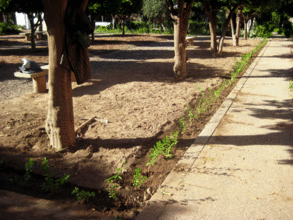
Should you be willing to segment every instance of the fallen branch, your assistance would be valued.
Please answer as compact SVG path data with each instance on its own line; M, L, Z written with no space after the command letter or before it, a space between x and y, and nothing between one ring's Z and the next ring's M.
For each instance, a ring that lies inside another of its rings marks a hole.
M106 119L99 119L94 116L94 117L91 118L85 122L76 129L75 133L81 133L81 130L93 121L95 121L93 120L97 121L107 124L108 122L108 120Z

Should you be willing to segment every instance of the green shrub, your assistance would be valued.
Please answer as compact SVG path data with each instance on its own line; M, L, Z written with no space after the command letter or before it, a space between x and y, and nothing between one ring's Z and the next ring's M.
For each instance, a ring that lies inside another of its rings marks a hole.
M190 20L189 24L188 33L188 34L199 35L208 35L209 33L209 28L206 28L206 23L204 22L199 22Z
M258 25L255 30L255 35L258 37L267 38L272 37L272 31L273 31L270 26L271 25Z
M21 32L21 31L18 29L22 27L9 23L5 22L1 22L0 25L0 33L1 35L6 34L17 34Z

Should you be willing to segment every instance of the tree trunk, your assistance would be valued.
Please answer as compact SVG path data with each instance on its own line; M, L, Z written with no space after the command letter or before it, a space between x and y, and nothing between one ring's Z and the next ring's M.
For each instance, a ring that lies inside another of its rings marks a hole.
M8 14L4 13L3 14L3 21L4 23L8 22Z
M47 25L48 36L49 52L49 94L48 113L46 123L46 131L49 137L51 146L57 151L59 151L70 146L75 143L74 119L73 114L72 92L71 81L71 71L60 65L60 60L65 44L65 31L64 16L68 0L55 1L49 0L43 0L45 16L45 20ZM87 5L87 0L82 2Z
M174 9L173 2L174 1L169 0L165 1L167 2L171 17L172 17L174 26L174 53L175 51L174 61L175 63L173 68L175 77L178 78L186 78L187 75L186 70L186 64L187 60L186 51L187 44L186 39L188 25L190 13L192 5L194 2L194 0L190 1L186 7L185 2L184 0L179 0L178 3L178 9Z
M174 50L175 54L174 59L175 63L173 68L174 74L176 78L186 78L187 75L186 70L186 50L187 44L185 38L186 40L186 34L184 35L185 34L181 32L182 26L182 22L180 18L178 18L178 20L174 22Z
M232 24L230 25L231 27L232 40L233 46L235 46L235 41L236 43L235 37L235 33L234 26L233 17L230 22Z
M227 31L229 26L229 24L232 19L231 19L237 7L234 7L234 9L231 9L229 12L229 14L225 21L224 25L224 29L222 33L222 35L219 41L219 45L218 54L221 55L222 55L224 40L226 36Z
M42 14L40 13L38 13L38 21L40 21L40 25L39 26L38 31L43 31L43 21Z
M193 2L188 5L186 10L185 7L185 2L182 0L178 2L178 13L172 15L174 27L174 50L175 54L174 59L174 65L173 69L175 77L178 78L186 78L187 74L186 69L187 58L186 53L187 42L186 40L188 25L191 7L193 3Z
M214 54L216 54L218 50L217 48L217 44L216 29L216 14L215 17L213 13L208 13L209 21L209 25L211 41L211 50L212 50Z
M252 23L251 27L250 36L251 36L255 29L256 17L254 17Z
M238 10L236 17L236 26L235 41L235 45L234 44L233 42L233 44L234 46L240 46L239 45L240 31L241 21L242 7L239 7Z
M30 22L31 30L31 47L32 51L35 51L36 47L35 42L35 31L34 18L33 13L28 13L28 17Z
M122 34L124 37L125 33L125 27L124 20L122 20Z
M249 19L244 19L244 39L247 40L247 28Z
M113 29L115 29L115 17L112 13L111 17L112 16Z
M217 40L216 33L217 17L217 13L218 7L217 9L217 4L212 4L217 2L210 3L212 2L208 1L201 0L201 2L203 5L205 9L206 14L208 15L209 25L210 34L211 40L211 50L212 50L214 54L216 54L218 49L217 48Z

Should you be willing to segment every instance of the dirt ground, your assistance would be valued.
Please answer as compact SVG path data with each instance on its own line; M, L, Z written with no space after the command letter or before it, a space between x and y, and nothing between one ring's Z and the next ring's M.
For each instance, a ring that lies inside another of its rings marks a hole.
M216 89L224 79L230 79L230 71L234 64L234 57L239 59L241 55L251 51L259 44L261 40L240 40L240 47L233 47L231 39L226 39L223 55L219 57L214 57L209 49L209 40L205 37L198 37L193 46L188 45L187 54L189 60L187 64L188 79L182 80L175 80L172 73L174 52L172 36L160 35L126 35L125 37L119 36L97 36L93 45L89 48L93 74L92 78L87 82L81 85L72 82L73 90L74 118L76 128L90 118L105 119L107 123L97 120L82 130L82 135L77 136L77 143L69 149L55 153L49 143L44 127L47 110L47 94L26 93L19 97L0 101L0 157L4 158L1 182L2 188L61 202L67 204L73 204L70 192L76 186L96 192L96 197L86 204L80 204L84 209L85 216L93 207L97 216L119 216L126 219L134 218L146 202L159 186L200 132L205 124L217 109L221 101L228 93L229 89L223 92L221 99L200 118L189 123L186 108L186 104L195 109L200 98L200 88L207 93L208 89ZM0 63L1 73L6 75L0 80L13 79L13 73L15 68L21 65L23 57L33 60L42 65L49 63L46 42L40 42L36 52L31 52L28 44L22 37L14 36L0 36L0 46L6 48L1 53ZM148 161L148 155L157 141L178 130L178 121L183 115L186 119L187 127L186 132L178 137L178 144L172 151L172 159L166 159L162 157L149 169L145 166ZM67 196L60 192L47 194L36 189L41 178L38 174L43 174L41 170L41 163L44 157L49 158L49 166L55 177L61 177L64 173L70 174L69 183L63 191ZM34 169L35 177L35 182L28 186L30 190L22 190L4 181L4 177L9 180L11 173L21 173L30 157L39 162ZM117 193L119 200L110 199L106 191L105 180L111 176L116 169L121 167L125 159L127 164L123 167L122 178L118 183ZM135 168L140 168L147 179L144 185L138 189L132 186L133 176Z

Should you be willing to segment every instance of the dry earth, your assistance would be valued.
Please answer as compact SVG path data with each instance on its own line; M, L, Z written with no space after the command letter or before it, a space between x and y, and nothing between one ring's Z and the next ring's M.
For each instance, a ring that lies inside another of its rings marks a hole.
M167 160L162 158L152 167L148 170L146 165L150 151L158 139L164 138L178 130L178 120L183 116L188 117L185 110L186 104L195 109L200 96L200 91L198 87L207 92L207 88L214 89L224 80L230 78L230 71L234 64L234 57L238 58L245 53L250 52L259 44L261 40L240 40L240 47L233 47L231 39L226 39L223 55L219 57L214 57L209 49L209 40L205 37L200 37L195 41L193 46L188 46L187 53L189 60L187 66L188 78L184 80L175 80L173 76L173 43L172 36L156 35L97 36L93 45L89 48L90 52L93 75L89 81L81 85L72 82L75 128L94 116L100 119L107 119L108 123L95 121L85 128L78 137L76 145L57 153L49 146L49 142L44 129L44 123L47 111L47 94L33 94L29 89L25 95L23 91L12 88L4 87L8 81L17 80L20 84L31 83L26 80L13 78L14 69L21 65L23 56L44 65L48 62L46 41L38 42L38 50L34 53L30 52L28 43L18 36L0 36L1 56L0 84L3 98L0 102L0 157L4 157L4 166L11 172L10 168L18 170L24 169L24 164L31 158L39 162L33 172L42 174L40 165L43 158L48 157L50 168L56 178L70 173L69 180L71 184L97 191L97 198L84 206L85 210L95 208L96 215L107 216L120 216L124 218L133 218L158 187L199 133L212 114L217 109L216 105L208 111L201 118L189 124L187 119L188 128L184 134L178 137L179 142L176 148L172 150L172 159ZM107 197L105 180L111 176L114 171L122 165L124 159L127 165L123 168L122 180L119 184L118 192L119 200L115 201ZM139 190L132 186L134 170L139 167L148 178L145 183ZM48 196L59 199L63 195L56 193ZM63 203L69 203L65 197ZM229 89L222 94L228 94Z

